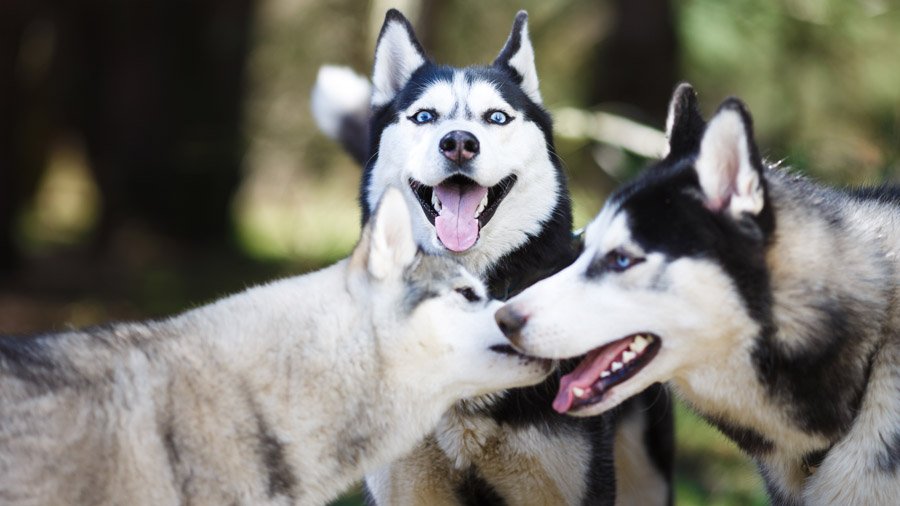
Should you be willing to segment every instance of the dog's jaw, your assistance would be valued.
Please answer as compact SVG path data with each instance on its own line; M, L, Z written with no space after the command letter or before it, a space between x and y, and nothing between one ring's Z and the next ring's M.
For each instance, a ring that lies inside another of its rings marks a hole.
M518 178L515 174L510 174L491 187L483 186L473 179L460 175L455 175L445 179L433 187L412 178L408 178L408 184L425 217L432 226L436 239L444 249L456 254L464 254L476 247L482 230L494 216L503 201L513 188Z

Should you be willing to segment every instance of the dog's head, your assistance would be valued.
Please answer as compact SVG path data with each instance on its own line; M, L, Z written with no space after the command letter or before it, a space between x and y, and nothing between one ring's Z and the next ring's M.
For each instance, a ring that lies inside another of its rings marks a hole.
M388 186L402 187L405 200L419 212L413 212L413 228L417 241L429 252L450 252L479 275L489 264L527 241L530 235L537 235L559 205L566 205L563 177L553 157L550 117L542 107L532 46L528 34L526 13L519 12L505 46L491 66L456 68L432 64L418 42L408 21L396 9L388 12L377 43L372 81L372 159L368 163L361 187L364 221Z
M399 190L392 188L386 192L373 217L364 229L363 234L348 263L348 289L359 301L360 307L367 307L385 371L405 386L449 403L463 398L535 383L545 378L551 367L550 361L528 358L514 351L496 326L493 316L502 303L491 299L482 283L452 258L427 254L417 247L412 231L409 211Z
M667 128L671 147L666 158L617 191L586 230L586 249L573 265L517 295L497 314L497 320L517 348L530 355L561 359L588 354L581 364L563 379L554 406L557 411L589 416L609 409L653 383L667 381L700 366L707 366L753 340L744 338L757 335L771 308L765 254L774 226L763 165L754 142L750 116L738 99L728 99L706 126L699 113L692 88L682 84L674 95Z

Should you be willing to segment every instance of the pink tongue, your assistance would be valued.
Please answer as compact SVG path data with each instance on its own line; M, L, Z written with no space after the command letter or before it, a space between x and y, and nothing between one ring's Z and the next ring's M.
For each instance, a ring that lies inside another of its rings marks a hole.
M561 378L558 393L552 404L554 410L560 413L565 413L570 410L575 399L575 395L572 389L577 387L588 391L600 378L600 373L607 369L618 356L630 346L632 338L628 337L609 344L588 354L574 370Z
M442 206L439 215L435 220L435 227L439 238L443 245L452 251L459 252L465 251L474 245L478 237L478 222L475 215L477 207L487 193L488 188L476 185L468 185L464 187L453 184L441 184L434 187L434 191Z

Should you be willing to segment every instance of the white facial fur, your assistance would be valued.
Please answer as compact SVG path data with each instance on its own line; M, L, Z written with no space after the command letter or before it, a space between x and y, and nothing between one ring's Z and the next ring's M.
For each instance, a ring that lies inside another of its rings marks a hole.
M440 82L433 85L417 100L399 114L399 121L388 126L382 133L378 159L374 167L368 195L370 206L379 200L383 188L392 185L401 187L412 212L416 241L428 251L437 253L447 251L438 239L434 227L425 216L408 184L410 178L430 186L436 185L453 174L438 146L440 139L453 130L470 131L480 142L480 153L471 161L472 171L467 175L483 186L492 187L511 174L519 176L517 182L503 201L490 221L482 228L478 243L459 257L467 267L479 275L494 260L525 242L527 235L539 233L542 223L548 219L557 199L558 184L555 169L547 151L543 134L535 123L525 120L523 113L512 108L490 83L478 80L468 84L462 71L457 71L452 82ZM500 110L514 119L504 125L489 124L483 116L492 110ZM408 118L423 109L436 111L437 118L433 123L417 124Z
M433 82L417 101L399 113L398 121L387 126L382 133L378 153L367 192L368 207L373 209L387 186L403 188L407 203L413 211L413 227L416 240L425 250L434 253L448 253L438 238L434 227L426 217L408 184L410 178L432 187L454 174L438 147L439 140L450 131L460 130L472 133L479 140L480 152L469 164L472 172L465 174L483 186L490 187L512 174L518 175L518 180L487 224L481 229L478 242L466 251L454 254L470 271L480 276L501 257L524 243L530 235L540 232L542 222L548 220L558 199L558 180L543 134L537 124L525 120L523 112L512 109L491 82L479 80L469 83L463 70L456 70L451 81ZM389 12L377 45L373 75L372 107L387 105L408 83L413 73L428 61L406 20L399 13ZM534 103L541 104L533 47L528 35L527 14L523 11L517 14L511 34L494 65L508 68L522 77L520 88ZM417 125L408 118L423 109L436 111L439 117L432 123ZM504 125L489 124L484 115L493 110L500 110L515 119Z
M670 263L662 253L644 251L631 240L626 213L608 205L586 230L586 250L574 264L559 273L532 286L508 303L529 320L523 329L518 347L525 353L543 357L566 358L577 356L629 335L650 332L661 338L661 349L653 360L632 378L608 391L603 401L579 412L585 416L604 412L656 382L664 382L705 364L712 357L719 356L755 330L755 324L745 312L739 295L726 275L712 261L682 257ZM626 251L645 260L624 272L609 272L590 280L586 275L590 263L614 250Z
M398 377L398 384L414 385L415 389L434 395L437 391L453 400L535 383L547 376L547 368L539 363L492 351L491 347L509 343L495 324L493 315L502 304L488 299L485 288L479 280L459 266L455 276L444 273L435 273L448 281L435 282L432 288L439 292L411 309L411 314L399 313L410 288L404 279L404 272L417 261L416 246L410 226L409 212L398 190L391 188L382 201L374 218L368 245L369 251L366 266L370 281L365 289L371 292L373 327L382 338L381 347L388 371ZM471 289L481 300L472 302L456 290Z

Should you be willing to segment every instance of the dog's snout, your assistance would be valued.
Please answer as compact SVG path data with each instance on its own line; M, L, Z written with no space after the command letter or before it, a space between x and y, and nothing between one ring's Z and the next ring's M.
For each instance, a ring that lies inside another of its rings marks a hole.
M520 337L520 333L527 321L527 316L518 311L512 305L506 305L498 310L495 314L495 319L500 329L511 343L515 345L519 345Z
M480 150L480 145L478 140L471 132L456 130L448 133L439 141L439 149L446 158L459 165L477 156Z

